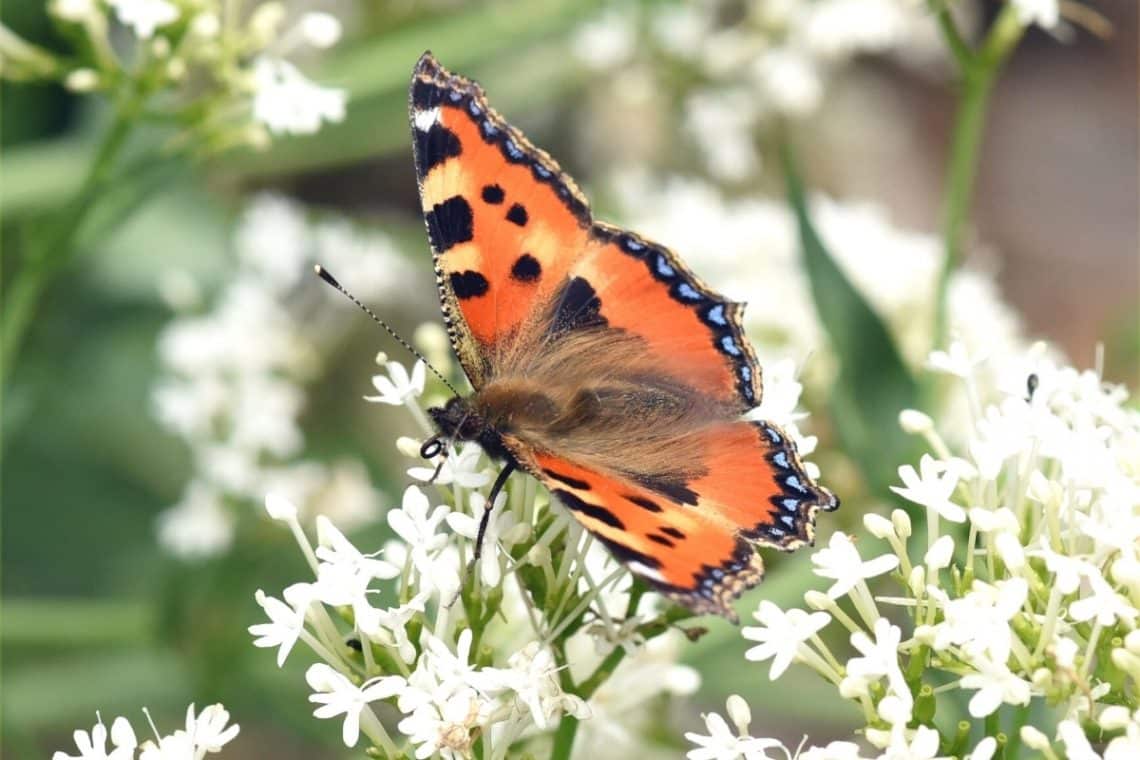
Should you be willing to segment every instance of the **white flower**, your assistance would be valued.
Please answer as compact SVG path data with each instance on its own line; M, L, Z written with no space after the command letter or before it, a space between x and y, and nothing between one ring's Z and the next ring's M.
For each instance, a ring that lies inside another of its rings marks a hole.
M977 689L978 691L971 699L968 706L970 714L976 718L984 717L996 711L1001 704L1024 705L1029 703L1031 696L1031 685L1014 674L1004 663L992 661L982 655L971 662L978 672L965 675L961 680L961 684L964 689Z
M77 23L81 23L93 17L98 11L98 5L96 0L53 0L49 5L49 12L61 20Z
M421 759L429 758L437 752L445 760L468 760L473 741L472 730L486 719L491 705L474 690L468 687L463 687L451 693L441 692L438 700L428 699L418 704L398 725L399 731L408 737L409 742L417 747L415 757Z
M265 508L271 519L286 522L291 522L297 519L298 509L292 502L280 495L275 493L268 493L265 499Z
M910 692L899 664L899 646L902 634L901 629L884 618L880 618L875 621L874 632L875 638L874 642L862 630L851 634L851 644L863 656L850 659L847 663L846 670L848 677L858 678L868 680L886 677L891 691L897 696L910 699Z
M1021 23L1026 26L1035 23L1044 28L1050 29L1056 27L1060 17L1059 0L1010 0Z
M964 522L967 517L963 508L950 500L959 480L959 470L933 458L925 453L920 460L921 477L912 465L904 465L899 468L899 475L905 487L890 486L892 490L904 498L932 510L951 522Z
M275 133L300 135L316 133L323 122L341 122L345 114L346 94L343 90L321 87L306 78L291 64L284 60L262 57L254 64L254 85L253 110L254 118Z
M193 703L187 708L185 729L198 758L207 753L215 753L220 751L222 747L238 735L240 728L236 723L227 727L230 715L221 703L215 703L204 708L196 717Z
M997 746L997 741L995 737L987 736L980 741L964 760L991 760L996 752Z
M447 485L455 483L463 488L472 489L480 488L488 484L492 477L486 467L480 467L482 450L477 444L469 443L460 451L445 458L443 464L433 482L438 485ZM436 475L436 467L410 467L407 472L410 477L426 482Z
M391 361L386 363L387 375L375 375L372 379L373 384L379 392L379 396L364 396L365 400L397 406L402 405L409 399L417 397L423 393L425 382L425 363L421 360L417 360L410 376L405 367L400 363Z
M736 729L735 733L719 714L714 712L701 715L709 732L707 736L694 732L685 732L685 738L699 747L687 752L686 757L690 760L765 760L770 757L766 750L778 747L783 751L784 758L791 755L779 740L764 738L755 738L748 735L751 716L745 701L737 695L730 695L726 704L728 714L733 720Z
M853 742L839 741L834 741L823 747L810 747L799 754L795 760L863 760L860 750L859 745Z
M278 647L277 663L278 667L282 666L303 630L309 594L305 593L298 594L294 597L305 603L292 607L258 589L255 593L255 599L269 617L271 622L256 624L248 627L249 633L256 637L253 643L258 648ZM298 586L310 587L310 584L296 584L286 591L286 598L295 594ZM296 589L291 595L290 589Z
M588 717L588 711L582 701L574 695L566 694L561 689L557 674L558 668L550 651L539 643L531 641L522 650L510 656L507 669L498 669L488 674L495 685L513 691L516 701L528 709L532 721L541 730L555 724L564 710L578 717Z
M514 530L516 523L514 514L504 507L507 495L501 493L490 517L483 540L479 565L481 581L486 585L493 587L498 585L501 578L501 555L528 533L527 526L517 526L522 530ZM473 544L478 535L478 529L486 504L485 497L481 493L475 492L470 495L470 504L473 515L469 515L459 512L450 512L446 518L448 524L454 532L470 540Z
M128 721L121 716L113 721L110 733L111 740L115 748L108 753L106 747L108 732L100 718L90 733L77 729L73 735L79 755L74 756L58 751L53 754L53 760L132 760L137 744L137 739Z
M1097 623L1103 626L1110 626L1118 619L1132 624L1140 613L1127 599L1113 589L1098 571L1089 577L1092 594L1073 602L1070 606L1069 613L1074 620L1081 622L1095 618Z
M328 518L321 515L316 518L319 545L315 551L315 555L322 563L341 566L368 579L391 579L400 575L400 568L388 562L375 558L379 552L366 555L360 552L335 526Z
M988 654L994 661L1003 662L1009 657L1012 635L1009 622L1019 611L1027 598L1028 584L1023 578L1015 578L990 585L976 579L969 593L961 598L952 599L941 589L932 585L927 587L928 594L941 605L945 619L934 628L933 648L940 651L951 645L959 645L971 658Z
M884 753L879 756L879 760L952 760L948 758L937 756L940 736L937 730L924 726L919 726L915 731L912 737L908 740L905 733L897 728L892 732L890 744L886 747Z
M849 536L841 532L834 532L827 547L813 554L811 558L817 576L835 580L826 593L831 599L836 599L846 594L861 581L889 572L899 566L899 558L893 554L883 555L867 561L863 561Z
M117 17L122 24L132 28L137 37L147 39L153 36L156 28L165 26L177 20L180 16L180 12L177 6L166 0L108 0L109 4L115 9Z
M975 367L985 361L986 355L970 356L967 347L960 341L953 341L949 347L948 351L934 350L929 356L927 364L931 369L955 376L962 379L971 378Z
M314 710L314 716L323 719L344 715L342 738L346 746L355 747L359 737L361 714L370 702L386 699L399 693L406 685L405 678L398 676L389 676L374 678L357 687L342 674L325 664L319 663L310 666L306 673L306 679L314 693L310 695L309 701L321 705Z
M755 661L773 659L770 669L770 680L775 680L782 674L796 657L801 644L827 625L831 618L829 614L822 612L809 613L795 608L785 612L769 600L763 600L753 615L763 626L743 627L741 633L744 638L762 643L744 653L747 659Z
M441 505L432 510L427 496L416 486L409 486L405 491L401 508L387 512L389 526L408 544L413 564L424 579L429 579L434 583L440 580L436 575L442 568L437 567L435 560L439 552L448 544L448 534L437 532L450 510L447 506ZM454 582L457 588L459 578L455 578Z

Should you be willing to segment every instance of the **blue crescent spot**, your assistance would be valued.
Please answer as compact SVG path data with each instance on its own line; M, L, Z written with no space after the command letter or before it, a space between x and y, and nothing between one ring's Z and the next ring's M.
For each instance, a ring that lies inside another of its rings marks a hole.
M776 432L776 430L769 426L765 426L764 430L772 442L777 443L777 444L782 442L782 438L779 433Z
M687 283L681 283L677 289L678 294L684 299L692 301L699 301L702 297L700 293L695 290L692 286Z
M784 468L788 468L789 466L786 452L781 451L773 456L773 460L779 467Z
M714 568L710 571L710 575L717 580L721 579L724 575L724 571L719 568Z
M742 378L745 382L751 382L752 376L752 372L750 367L745 364L741 364L738 369L740 374Z
M789 511L794 512L798 512L799 504L800 504L799 500L792 498L786 498L782 500L783 508Z
M734 339L731 335L721 336L720 343L723 350L727 353L733 356L739 356L741 353L739 348L736 344Z
M724 304L717 304L717 305L709 309L706 314L708 321L720 326L726 326L727 324L724 313Z
M545 167L540 164L536 163L533 167L534 173L541 178L545 179L552 176L552 172Z
M522 158L524 154L517 146L512 139L508 138L503 143L504 147L511 158L516 159Z
M449 97L452 102L458 102L462 99L463 95L462 93L456 90L449 91Z
M795 530L795 521L793 517L788 515L783 515L778 519L791 529Z
M807 489L802 484L797 476L793 475L785 478L785 483L790 487L802 493L807 493Z
M646 247L641 243L629 237L625 237L622 241L623 246L627 251L634 252L642 252Z
M658 254L655 262L655 266L658 273L664 277L672 277L675 275L675 271L669 264L664 255Z
M481 124L481 128L485 136L489 138L498 134L499 130L490 120L484 120Z
M774 526L767 527L767 531L771 536L779 538L787 534L786 532L778 527Z
M472 117L477 119L481 117L483 113L482 109L479 106L473 98L468 104L468 110Z

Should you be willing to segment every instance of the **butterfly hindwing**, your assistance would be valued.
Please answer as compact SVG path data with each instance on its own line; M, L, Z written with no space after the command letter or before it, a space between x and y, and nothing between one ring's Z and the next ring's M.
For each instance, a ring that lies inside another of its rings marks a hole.
M416 169L424 216L432 248L446 326L470 380L479 389L495 364L528 329L528 321L538 313L537 305L549 299L565 278L577 252L585 250L591 222L588 205L574 183L547 154L538 149L490 108L479 85L443 69L428 52L418 62L409 96Z
M529 452L517 442L507 441L519 459L581 523L618 558L665 595L697 612L709 612L735 618L730 603L743 591L757 584L763 576L763 564L752 544L762 543L790 550L812 539L815 511L835 508L837 501L830 493L814 485L804 472L792 444L778 428L767 423L740 421L713 425L692 435L690 441L699 473L690 480L662 482L643 474L591 469L549 452Z

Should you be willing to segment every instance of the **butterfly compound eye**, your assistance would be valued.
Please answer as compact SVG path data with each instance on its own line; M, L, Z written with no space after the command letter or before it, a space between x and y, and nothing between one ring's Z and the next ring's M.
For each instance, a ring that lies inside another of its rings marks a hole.
M439 455L443 449L443 445L438 436L434 436L423 443L420 450L420 456L425 459L431 459Z

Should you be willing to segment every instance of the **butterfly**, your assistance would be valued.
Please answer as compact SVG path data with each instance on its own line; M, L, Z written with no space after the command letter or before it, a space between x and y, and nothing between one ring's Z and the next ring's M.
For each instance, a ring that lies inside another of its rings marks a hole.
M492 487L489 508L511 472L520 469L538 479L613 556L667 597L699 613L715 613L736 620L730 602L762 579L764 564L754 548L762 544L789 551L812 541L816 511L837 509L839 500L805 473L792 440L777 425L743 418L761 399L761 370L741 325L743 304L729 302L701 282L673 252L630 231L594 220L586 198L560 166L491 108L479 84L444 69L428 51L415 66L409 100L417 180L447 334L474 391L428 411L439 433L423 445L425 457L441 453L445 442L474 441L505 466Z

